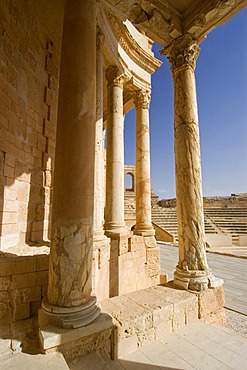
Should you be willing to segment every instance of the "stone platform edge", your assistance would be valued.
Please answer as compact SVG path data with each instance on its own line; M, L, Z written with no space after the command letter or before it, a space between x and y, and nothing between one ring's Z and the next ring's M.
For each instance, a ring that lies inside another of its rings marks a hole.
M226 321L224 311L224 291L222 287L218 287L214 289L208 289L201 292L193 292L175 288L171 282L164 285L159 285L123 295L107 299L100 303L102 311L99 317L92 323L84 327L76 329L65 329L57 328L51 325L47 325L41 328L39 333L41 346L45 353L59 351L67 358L76 355L82 356L94 351L98 352L102 358L109 359L116 359L135 351L139 348L149 343L157 341L174 332L199 320L215 324L226 325Z

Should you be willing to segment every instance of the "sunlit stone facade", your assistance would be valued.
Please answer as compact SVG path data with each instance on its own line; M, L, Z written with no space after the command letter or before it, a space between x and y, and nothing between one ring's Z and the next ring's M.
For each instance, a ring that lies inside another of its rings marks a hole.
M199 130L196 93L195 66L199 53L199 46L208 32L231 17L246 5L246 1L202 1L199 12L196 2L165 1L64 0L34 2L29 0L23 3L16 1L13 6L3 0L0 5L1 25L0 113L1 125L0 137L1 241L1 319L25 319L36 313L42 302L39 318L40 327L44 328L47 324L63 328L80 328L94 322L100 315L99 301L160 284L159 249L156 244L151 218L149 111L151 95L151 76L162 63L153 56L152 45L154 41L159 43L170 63L174 84L175 149L179 239L179 256L174 278L175 285L198 292L220 286L223 281L215 279L206 259L202 199ZM136 222L132 232L124 220L124 115L131 109L136 109ZM106 131L106 168L104 168L104 131Z

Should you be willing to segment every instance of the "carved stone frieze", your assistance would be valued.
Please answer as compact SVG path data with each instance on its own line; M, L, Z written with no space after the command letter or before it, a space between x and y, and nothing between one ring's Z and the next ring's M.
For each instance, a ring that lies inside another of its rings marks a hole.
M150 102L151 98L151 91L149 90L138 90L134 95L134 103L136 107L140 107L140 106L144 109L149 109Z
M185 34L172 42L172 44L167 48L163 49L160 53L162 55L166 55L166 56L170 63L172 72L176 71L179 68L190 66L191 68L195 69L197 57L198 57L200 49L196 41L192 39L191 34Z
M121 47L134 62L149 73L153 73L161 64L159 60L154 58L152 55L140 47L138 43L131 34L125 24L111 14L108 14L107 17L112 27L112 30L118 41Z

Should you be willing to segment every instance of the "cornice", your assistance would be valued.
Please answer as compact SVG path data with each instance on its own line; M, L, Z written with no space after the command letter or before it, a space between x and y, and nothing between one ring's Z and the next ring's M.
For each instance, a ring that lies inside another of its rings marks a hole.
M182 35L182 15L178 12L169 4L164 1L158 0L149 1L147 0L104 0L105 10L112 14L122 21L128 19L139 29L145 32L148 37L164 46L169 44L176 38Z
M217 26L223 24L234 15L247 6L247 0L197 0L193 1L191 6L182 14L175 9L172 5L165 0L100 0L104 2L106 7L110 12L123 21L128 19L139 29L145 32L147 36L161 45L166 47L172 43L172 41L184 34L189 33L193 38L201 42L210 31Z
M143 49L134 38L128 30L125 24L118 20L117 18L110 14L108 14L108 19L111 25L112 30L121 47L132 60L143 69L149 73L152 74L155 70L159 68L162 62L157 59L152 55Z
M184 33L190 33L193 37L199 41L203 40L207 34L209 32L218 25L222 24L243 8L247 5L247 0L210 0L206 1L202 0L198 0L192 4L192 6L187 9L183 16L184 19L183 24L183 29Z

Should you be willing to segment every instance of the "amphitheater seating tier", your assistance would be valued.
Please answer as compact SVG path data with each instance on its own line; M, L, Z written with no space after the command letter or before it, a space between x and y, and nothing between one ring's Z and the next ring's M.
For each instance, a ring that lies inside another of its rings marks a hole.
M247 235L247 208L235 208L227 207L221 208L216 207L212 208L204 208L204 212L205 234L216 234L231 235L233 244L237 245L239 240L239 235ZM177 226L177 213L176 208L165 208L155 205L152 209L152 222L156 224L158 227L163 229L174 237L174 239L176 242L178 237Z

